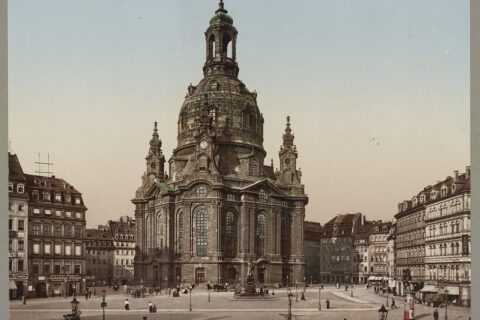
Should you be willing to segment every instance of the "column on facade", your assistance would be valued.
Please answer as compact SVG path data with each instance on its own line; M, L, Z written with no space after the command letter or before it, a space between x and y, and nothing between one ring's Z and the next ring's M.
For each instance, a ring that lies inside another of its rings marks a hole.
M249 226L248 223L248 208L243 202L240 208L240 231L238 235L239 242L239 246L240 255L242 260L241 269L241 283L244 284L245 282L245 276L246 272L245 267L245 260L248 247L247 241L248 241Z

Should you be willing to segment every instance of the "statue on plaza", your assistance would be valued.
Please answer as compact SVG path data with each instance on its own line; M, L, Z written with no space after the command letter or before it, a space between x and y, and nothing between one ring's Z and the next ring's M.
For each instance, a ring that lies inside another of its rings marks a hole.
M250 260L248 264L248 272L247 277L249 278L253 278L254 276L253 274L255 266L254 266L252 261Z

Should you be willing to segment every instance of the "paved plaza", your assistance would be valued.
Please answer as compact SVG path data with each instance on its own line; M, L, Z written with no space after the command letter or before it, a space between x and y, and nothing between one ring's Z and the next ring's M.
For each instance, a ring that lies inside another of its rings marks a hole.
M106 298L108 305L105 312L105 319L110 320L137 319L141 320L146 315L148 320L155 319L244 319L248 320L259 319L283 319L288 307L287 289L276 290L273 298L266 300L240 301L233 298L233 292L216 292L210 291L210 303L208 299L208 291L200 289L194 289L192 293L192 312L189 311L189 294L174 298L165 294L141 298L128 297L130 304L130 311L125 311L123 307L126 296L121 293L115 293L108 292ZM292 306L294 319L330 319L334 320L353 319L378 319L378 308L387 301L385 296L375 294L372 288L357 287L353 288L353 299L350 291L326 286L321 293L322 310L318 312L318 288L307 288L305 296L307 301L300 300L301 293L298 289L298 303L295 297L295 289L292 289L293 297ZM25 319L32 320L63 319L62 315L70 312L70 302L72 298L48 298L28 300L26 306L20 301L12 301L10 307L10 319L15 320ZM98 295L86 300L82 297L78 297L82 320L102 320L101 297ZM448 320L468 320L470 309L448 306ZM416 319L432 319L433 308L423 305L415 304ZM389 310L388 319L403 320L403 305L401 297L396 297L397 309ZM155 314L148 313L148 306L149 300L159 308ZM330 309L326 309L325 299L330 300ZM444 315L444 309L440 307L441 320ZM391 296L389 296L389 306L391 303ZM95 291L99 294L100 288Z

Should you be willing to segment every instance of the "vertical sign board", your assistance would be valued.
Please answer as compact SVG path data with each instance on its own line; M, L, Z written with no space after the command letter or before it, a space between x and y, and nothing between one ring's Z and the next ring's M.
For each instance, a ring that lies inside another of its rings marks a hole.
M415 319L414 314L414 299L412 295L408 294L407 293L405 300L404 316L404 320L413 320Z
M469 242L468 235L462 235L462 255L464 256L468 256L469 254Z

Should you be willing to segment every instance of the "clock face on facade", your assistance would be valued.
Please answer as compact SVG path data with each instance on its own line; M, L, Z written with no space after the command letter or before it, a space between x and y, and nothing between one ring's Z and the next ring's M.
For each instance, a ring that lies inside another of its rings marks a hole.
M204 140L200 142L200 147L205 150L208 146L208 145L207 141Z

